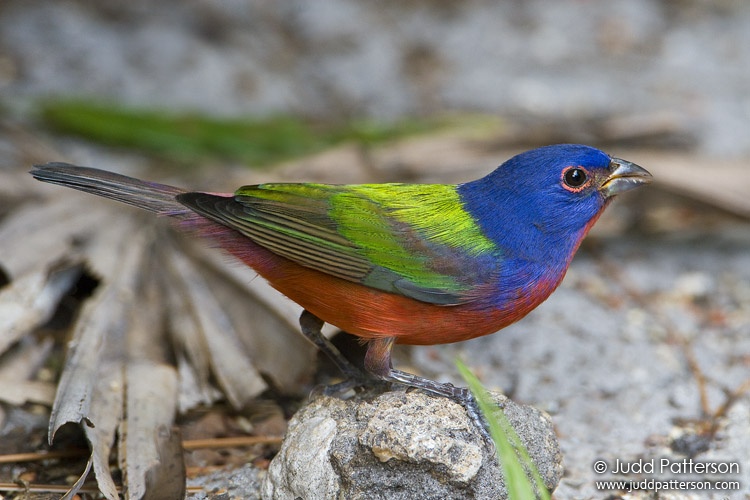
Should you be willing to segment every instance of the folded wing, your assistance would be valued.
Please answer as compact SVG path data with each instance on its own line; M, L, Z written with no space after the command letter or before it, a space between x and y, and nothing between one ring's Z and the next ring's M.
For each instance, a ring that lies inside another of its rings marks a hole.
M340 278L437 305L455 305L470 302L478 295L477 291L491 285L496 278L497 250L463 208L453 185L375 184L371 185L264 184L240 188L233 197L196 193L181 194L176 199L200 214L233 228L267 249L299 264Z

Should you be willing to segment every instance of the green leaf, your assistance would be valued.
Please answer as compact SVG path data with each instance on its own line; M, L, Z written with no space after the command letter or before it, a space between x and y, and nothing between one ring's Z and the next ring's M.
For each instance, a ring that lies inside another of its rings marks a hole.
M343 126L325 126L290 116L223 118L197 113L176 113L159 110L133 108L115 104L99 103L76 99L45 100L39 103L40 117L46 125L56 131L111 146L128 148L177 162L193 162L210 158L239 161L253 166L265 165L313 153L342 142L355 142L367 146L435 129L441 123L415 119L388 124L365 121L354 121Z

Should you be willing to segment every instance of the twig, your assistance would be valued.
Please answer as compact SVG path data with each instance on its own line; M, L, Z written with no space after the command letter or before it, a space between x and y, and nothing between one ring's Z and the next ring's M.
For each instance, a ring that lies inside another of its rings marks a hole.
M30 483L26 484L18 482L0 482L0 491L7 492L23 492L46 493L65 493L70 490L70 486L65 485L43 484L38 484ZM82 493L89 493L94 494L99 493L99 489L94 486L84 486L78 491ZM120 486L117 487L118 492L122 491Z
M182 441L184 451L202 449L243 447L261 444L280 444L284 438L280 436L238 436L234 437L198 439ZM75 448L75 449L32 452L0 455L0 464L38 461L74 457L86 457L89 453L88 449ZM66 485L40 484L26 484L15 482L0 482L0 491L7 492L61 493L69 492L70 486ZM96 486L82 487L79 492L96 494L100 491ZM200 487L188 487L188 492L195 493L205 491ZM117 491L122 491L119 485Z
M715 419L720 417L724 417L733 404L735 403L737 399L744 395L746 393L750 391L750 379L743 382L737 389L728 393L726 401L714 412L713 417Z
M199 439L183 441L183 449L188 450L211 448L227 448L249 446L259 444L280 444L283 439L281 436L239 436L237 437L217 438Z
M83 457L89 455L89 450L80 448L75 448L75 449L34 452L20 453L0 455L0 463L9 463L28 462L62 458L77 457Z
M716 415L711 410L708 400L706 378L696 358L691 342L675 333L670 327L667 331L669 336L680 342L685 358L698 388L701 409L704 417L710 416L715 419Z
M281 436L239 436L235 437L198 439L183 441L183 450L189 450L219 448L227 448L249 446L260 444L280 444L283 439ZM89 449L76 448L74 449L19 453L12 454L0 455L0 464L38 461L63 458L78 457L86 457L89 453Z
M24 484L12 482L0 482L0 491L5 492L22 492L45 493L60 493L64 494L70 490L70 486L49 484L33 484L35 483ZM96 486L85 486L78 490L79 493L97 494L101 492ZM200 486L189 486L185 489L187 493L200 493L206 491L204 487ZM117 486L117 492L122 492L121 486Z

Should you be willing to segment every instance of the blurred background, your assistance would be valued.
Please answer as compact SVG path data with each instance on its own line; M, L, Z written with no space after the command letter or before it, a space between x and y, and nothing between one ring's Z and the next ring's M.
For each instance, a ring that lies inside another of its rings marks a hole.
M656 144L725 157L742 157L750 152L750 70L750 11L744 1L658 0L487 2L350 2L337 0L257 2L227 1L144 2L22 1L6 0L0 8L0 89L5 117L26 118L39 107L39 101L79 98L108 104L183 113L193 111L220 118L290 116L331 126L366 120L389 124L450 114L478 113L500 118L517 133L516 141L532 144L563 140L601 143L630 140L639 145ZM41 121L65 128L44 105L49 115Z
M748 462L750 411L746 390L750 360L750 197L750 3L740 0L543 0L492 2L293 0L261 1L166 0L158 2L3 0L0 4L0 209L7 223L26 198L40 191L26 173L31 163L60 160L153 177L179 177L183 185L218 191L265 180L345 182L386 181L464 181L485 174L518 150L559 142L587 143L644 166L656 176L656 184L613 205L581 251L560 291L529 318L503 333L459 345L401 350L400 363L427 376L458 383L452 360L460 354L489 387L550 412L560 432L567 473L558 491L559 498L597 498L590 465L596 457L630 459L667 452ZM745 492L750 484L750 466L743 468ZM13 282L13 272L6 267L3 282Z

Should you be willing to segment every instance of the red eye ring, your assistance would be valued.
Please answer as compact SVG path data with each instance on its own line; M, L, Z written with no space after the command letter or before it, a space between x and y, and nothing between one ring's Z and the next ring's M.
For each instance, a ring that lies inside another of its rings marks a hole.
M591 176L585 168L581 166L569 166L562 170L561 179L561 185L567 190L574 193L580 192L586 188L591 184Z

